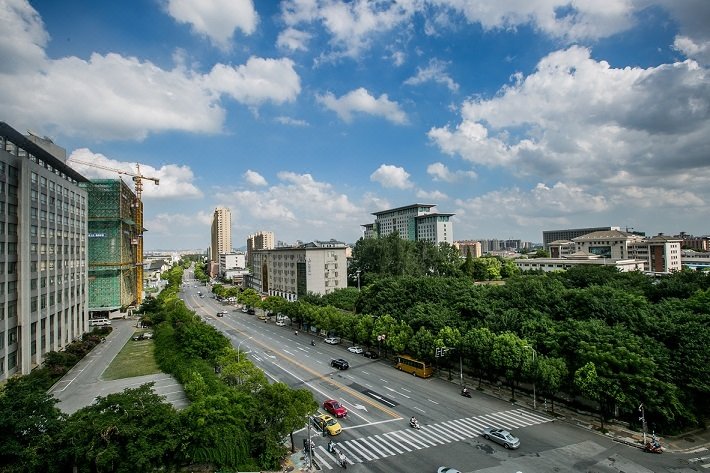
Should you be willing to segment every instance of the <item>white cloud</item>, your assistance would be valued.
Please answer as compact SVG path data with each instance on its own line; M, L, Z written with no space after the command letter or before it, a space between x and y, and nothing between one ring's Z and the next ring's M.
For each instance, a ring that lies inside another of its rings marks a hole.
M172 69L164 69L151 62L114 53L92 54L86 60L74 56L50 60L43 52L48 37L37 13L25 1L0 2L0 49L3 59L0 63L0 105L13 119L13 126L19 129L30 128L52 135L80 136L96 140L115 139L143 139L150 134L173 130L200 133L221 133L226 113L221 103L220 94L227 94L236 100L252 107L268 101L278 104L293 100L300 91L300 80L290 59L250 58L246 64L234 67L218 64L206 75L185 66L184 54L179 51L175 56L177 65ZM66 113L77 105L82 104L82 113Z
M331 184L317 181L312 175L284 171L277 174L278 181L266 188L255 191L240 189L219 197L224 201L242 202L240 220L252 230L278 228L280 233L275 236L280 240L346 238L353 233L353 222L371 221L366 212L362 210L363 206L354 204L345 194L338 193Z
M282 10L282 19L290 28L303 24L316 24L322 26L330 35L335 57L342 56L356 57L364 50L368 48L377 34L389 31L402 24L406 24L415 12L419 2L408 1L382 2L373 2L358 0L351 2L338 2L330 0L286 0L281 4Z
M293 28L288 28L278 34L277 45L278 47L287 49L291 51L308 51L308 43L312 37L309 33Z
M426 191L422 189L418 189L416 193L416 198L423 199L433 201L437 201L448 200L449 196L440 191L436 190L430 191Z
M309 123L307 121L300 119L295 119L290 117L284 116L280 116L275 118L277 122L282 124L291 126L304 127L309 126Z
M377 182L383 187L388 188L407 189L413 187L413 185L409 179L410 175L404 168L392 165L382 164L376 171L371 174L370 181Z
M404 83L407 85L420 85L427 82L433 82L439 84L445 85L450 91L454 92L458 91L459 85L447 74L446 69L448 64L444 61L436 59L431 59L425 68L418 67L415 75L407 79Z
M203 196L202 192L193 184L194 174L188 166L171 165L164 165L159 168L144 164L140 164L140 174L147 177L160 179L157 186L152 180L142 179L143 185L142 198L149 199L199 198ZM134 184L131 175L136 174L138 170L135 164L115 160L85 148L81 148L72 152L67 161L70 166L86 177L96 179L115 179L122 178L131 188L135 190ZM89 163L113 170L103 169L89 165L81 164L71 161L74 159L82 162ZM114 170L121 171L127 174L122 174Z
M694 41L693 39L686 36L677 36L674 41L674 48L682 53L687 57L695 60L704 65L710 65L710 40L699 42Z
M430 164L427 168L427 173L432 176L434 181L441 181L450 183L458 181L465 178L474 179L478 176L474 171L464 171L460 170L453 172L445 165L442 163L438 162Z
M705 70L692 60L645 69L637 68L614 69L606 62L593 60L588 49L573 47L566 50L553 52L539 62L536 71L527 77L519 75L490 100L478 99L465 102L461 107L462 121L453 129L448 127L430 129L429 136L446 154L457 155L474 164L491 167L504 166L521 175L535 176L539 179L558 179L593 186L605 181L610 187L619 172L626 172L636 182L647 179L669 182L672 175L692 173L703 176L695 192L710 186L705 176L709 166L707 137L710 133L710 83Z
M173 17L177 22L189 24L195 33L209 38L212 43L222 49L228 49L235 30L239 29L246 35L254 34L259 19L254 7L252 0L211 0L207 1L195 0L168 0L166 7L168 14Z
M335 112L344 122L351 122L354 113L362 113L376 116L380 116L396 124L403 124L407 123L407 116L400 108L397 102L390 101L387 94L383 94L376 98L363 88L359 88L337 98L330 91L323 95L316 96L317 101L329 109Z
M294 68L294 62L289 58L274 59L250 57L245 65L233 67L217 63L206 78L206 83L210 89L227 94L240 102L252 105L258 105L266 101L270 101L278 104L295 100L301 90L300 78Z
M243 176L246 181L247 182L252 185L259 186L264 186L268 185L267 181L262 175L255 171L247 170Z
M200 211L195 214L171 213L158 213L152 216L146 214L144 224L148 231L144 234L145 241L145 245L151 248L170 248L177 229L180 229L180 242L205 241L205 235L209 235L213 214L209 212ZM170 243L164 246L166 241Z

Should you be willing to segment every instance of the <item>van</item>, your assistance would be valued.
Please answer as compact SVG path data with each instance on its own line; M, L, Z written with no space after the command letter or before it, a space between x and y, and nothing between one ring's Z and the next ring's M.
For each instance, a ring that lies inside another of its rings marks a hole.
M100 318L96 319L90 319L89 322L89 326L93 326L95 327L111 325L111 321L109 319L105 318Z

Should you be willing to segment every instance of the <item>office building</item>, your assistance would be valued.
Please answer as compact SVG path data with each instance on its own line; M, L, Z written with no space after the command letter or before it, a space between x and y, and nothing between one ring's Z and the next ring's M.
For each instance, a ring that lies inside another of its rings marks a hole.
M259 231L248 236L247 241L247 266L250 268L254 268L253 255L255 251L267 249L273 249L275 240L274 233L270 231Z
M87 192L77 184L88 180L65 164L65 152L51 152L56 146L47 139L28 138L5 123L0 121L0 381L16 373L27 374L43 361L47 352L60 350L88 330L87 251Z
M246 279L246 286L252 288L261 294L281 296L289 301L293 301L310 292L323 295L338 289L347 287L347 245L342 242L331 240L326 242L316 241L292 247L282 247L270 249L254 250L252 254L254 265L251 273Z
M447 213L440 213L433 211L436 205L426 204L414 204L374 213L376 222L362 225L364 238L375 238L384 237L392 233L397 232L400 238L411 241L428 241L438 245L443 242L453 245L453 224L449 219L455 214Z
M682 238L667 236L660 234L659 235L645 239L631 246L632 255L636 258L645 260L646 264L646 271L655 274L668 274L682 269L681 252Z
M544 249L549 251L549 244L554 241L559 240L572 240L577 237L599 231L610 231L614 230L616 231L620 230L620 227L610 227L601 227L581 228L573 229L551 230L543 231L543 245Z
M246 258L245 253L241 252L236 252L232 253L221 254L219 257L219 272L220 276L224 276L225 271L232 269L242 269L246 268Z
M231 228L231 213L230 209L222 207L217 207L214 212L211 228L211 262L219 263L219 255L233 252L232 251Z

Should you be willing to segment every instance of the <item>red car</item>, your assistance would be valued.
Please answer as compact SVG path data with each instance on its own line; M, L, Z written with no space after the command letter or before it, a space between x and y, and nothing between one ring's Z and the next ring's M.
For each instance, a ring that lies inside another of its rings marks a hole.
M336 400L326 400L323 404L323 408L332 415L337 418L345 418L347 415L347 409L343 406Z

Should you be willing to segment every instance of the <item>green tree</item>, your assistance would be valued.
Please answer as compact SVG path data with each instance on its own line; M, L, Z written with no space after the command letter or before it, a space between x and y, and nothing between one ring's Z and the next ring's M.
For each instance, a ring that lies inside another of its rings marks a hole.
M554 415L554 400L568 374L567 367L563 358L552 358L541 356L537 356L536 376L534 379L537 384L537 389L540 394L551 400L551 408Z
M409 338L406 345L407 349L414 357L423 361L430 362L434 359L436 345L434 336L430 331L423 327L422 327Z
M492 374L490 354L492 352L495 335L486 327L471 329L464 335L462 343L464 352L471 361L473 369L479 379L478 387L481 387L482 378L487 374Z
M46 392L46 386L41 380L31 376L9 378L0 392L0 417L2 424L0 431L0 472L24 472L47 471L52 463L55 437L62 431L64 417L56 406L57 400Z
M254 289L248 288L242 291L238 297L238 301L239 303L249 307L259 307L261 302L261 297Z
M512 333L505 333L495 336L490 354L492 367L505 378L511 389L511 395L513 402L515 399L515 393L516 387L520 380L524 366L525 360L528 355L525 351L527 343Z
M177 413L173 407L153 392L151 383L119 393L97 398L95 403L78 411L70 416L61 435L58 456L66 466L66 471L70 471L73 465L80 472L120 472L149 471L173 465L180 439Z

